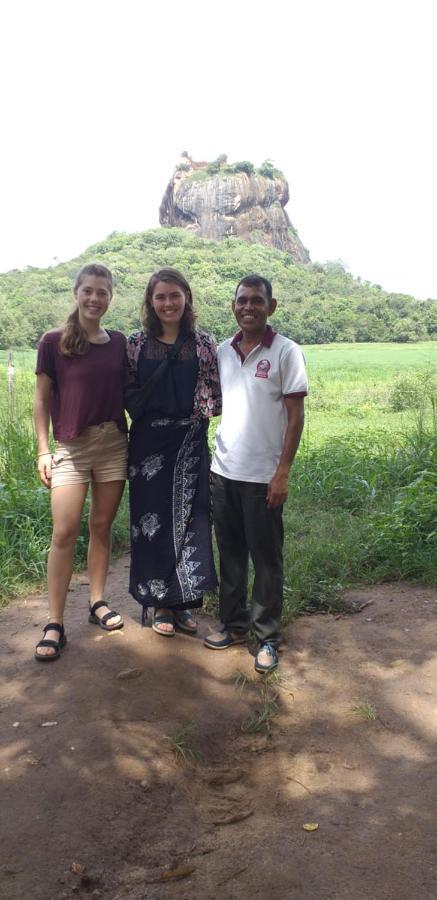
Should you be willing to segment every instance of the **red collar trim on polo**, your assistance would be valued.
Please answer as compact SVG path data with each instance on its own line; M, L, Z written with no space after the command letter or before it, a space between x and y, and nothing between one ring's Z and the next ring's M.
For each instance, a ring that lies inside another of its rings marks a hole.
M277 332L268 324L265 329L261 343L261 346L266 346L264 347L270 348L273 342L275 336ZM240 331L236 334L235 334L231 342L231 345L241 358L243 359L245 358L241 352L239 345L241 341L244 333Z

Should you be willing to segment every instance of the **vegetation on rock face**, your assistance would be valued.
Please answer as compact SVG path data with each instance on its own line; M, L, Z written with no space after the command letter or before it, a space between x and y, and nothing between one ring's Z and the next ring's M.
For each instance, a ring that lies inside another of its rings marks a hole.
M271 160L265 160L256 171L264 177L272 179L279 178L284 178L284 174L278 169L274 166Z
M264 160L258 168L251 162L247 160L241 160L231 164L227 162L227 158L226 154L221 154L213 161L209 163L203 168L199 168L194 171L188 176L187 180L204 180L218 174L222 177L243 173L250 175L259 175L273 180L285 178L283 172L276 168L271 160ZM190 169L190 163L182 160L175 169L180 172L188 172Z
M272 323L284 334L304 344L387 341L404 343L437 338L437 303L433 300L419 302L404 294L383 292L380 286L355 278L338 262L300 266L294 265L288 253L232 238L217 242L197 237L177 228L161 228L132 234L116 233L89 248L77 259L46 269L27 268L0 275L0 348L33 346L45 330L58 326L64 319L71 305L71 288L77 271L88 261L102 262L113 271L115 282L115 295L106 319L107 325L128 333L139 327L138 313L147 281L153 271L165 265L175 266L184 273L192 285L199 326L211 332L220 340L233 333L235 324L231 309L231 303L237 282L246 274L257 272L271 279L279 306Z

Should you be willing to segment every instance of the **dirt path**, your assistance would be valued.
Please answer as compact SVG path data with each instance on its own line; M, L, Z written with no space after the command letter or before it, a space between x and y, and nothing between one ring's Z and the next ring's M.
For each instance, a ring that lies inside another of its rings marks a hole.
M436 711L437 657L437 591L408 585L386 585L348 593L357 605L372 601L359 615L303 617L288 628L281 658L281 679L262 691L262 680L253 676L253 660L246 647L218 653L206 650L199 639L180 635L168 641L139 626L138 606L127 595L127 560L115 565L108 593L125 617L125 631L107 635L87 623L87 586L76 583L70 596L67 620L68 645L60 660L48 667L33 662L32 651L45 619L45 597L34 596L1 612L0 767L1 796L0 897L11 900L87 897L127 900L180 898L184 900L253 900L437 900L436 820L437 816ZM216 623L202 615L200 636ZM261 712L270 719L270 731L262 731ZM304 823L318 823L318 830L305 832Z

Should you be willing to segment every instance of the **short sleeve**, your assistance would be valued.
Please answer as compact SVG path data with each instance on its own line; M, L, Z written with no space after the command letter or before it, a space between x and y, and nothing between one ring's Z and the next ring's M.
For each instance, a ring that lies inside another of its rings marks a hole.
M280 364L281 383L282 393L283 397L305 397L308 393L308 382L306 373L304 356L299 346L293 343L289 347L285 348L281 355Z
M54 381L56 381L55 359L54 357L56 346L53 342L46 340L43 335L38 345L37 357L35 374L46 374Z

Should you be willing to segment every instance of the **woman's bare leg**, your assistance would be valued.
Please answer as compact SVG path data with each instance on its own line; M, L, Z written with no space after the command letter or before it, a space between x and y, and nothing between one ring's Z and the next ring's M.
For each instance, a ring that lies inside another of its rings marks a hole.
M111 552L111 527L121 500L125 483L124 481L112 481L108 482L92 482L92 499L89 520L89 529L90 533L88 551L88 567L90 579L90 599L91 605L103 597ZM121 617L117 615L108 620L107 625L112 626L120 623ZM96 612L96 616L100 618L108 613L108 607L101 607Z
M67 594L72 572L74 548L79 531L82 512L89 484L77 484L73 485L61 485L51 490L51 504L53 524L52 540L48 558L47 580L48 588L49 614L49 621L62 624ZM45 633L45 639L59 641L59 632L50 630ZM49 647L42 647L37 650L38 655L54 655L54 649Z

